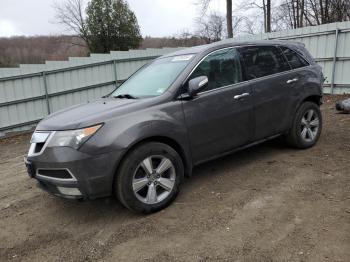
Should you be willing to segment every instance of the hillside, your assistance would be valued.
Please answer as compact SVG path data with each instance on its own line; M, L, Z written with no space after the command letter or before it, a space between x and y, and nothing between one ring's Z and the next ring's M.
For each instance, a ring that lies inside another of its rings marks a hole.
M20 36L22 37L0 38L0 67L14 67L20 64L37 64L43 63L47 60L67 60L69 56L80 57L86 56L90 53L85 46L83 41L77 37L71 36L42 36L28 37ZM200 45L205 42L201 39L196 37L180 38L171 37L165 38L161 38L145 37L139 49L153 48L188 46Z

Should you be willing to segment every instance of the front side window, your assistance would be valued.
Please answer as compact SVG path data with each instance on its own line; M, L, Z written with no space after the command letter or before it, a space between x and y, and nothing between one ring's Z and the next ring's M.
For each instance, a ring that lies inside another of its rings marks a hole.
M192 59L195 55L180 55L182 56L167 57L158 59L141 69L133 75L117 89L110 95L113 96L123 95L127 94L137 98L142 97L152 97L162 95L171 85Z
M307 66L310 64L296 52L286 47L281 47L281 49L288 61L292 68L294 69L302 67Z
M283 55L279 49L273 46L253 46L251 47L245 47L240 49L240 52L244 61L245 67L245 71L247 80L253 79L270 75L290 70L289 66Z
M239 55L236 49L230 48L216 51L207 56L197 67L188 80L201 76L207 76L209 81L207 87L203 91L213 90L214 89L230 85L235 84L242 81L241 67L240 66Z

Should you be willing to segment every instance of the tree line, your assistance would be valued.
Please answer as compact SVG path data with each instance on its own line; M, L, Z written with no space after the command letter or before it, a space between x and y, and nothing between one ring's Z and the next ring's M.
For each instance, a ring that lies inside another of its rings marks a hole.
M5 38L0 38L0 68L15 67L21 64L41 64L48 60L57 61L62 61L66 60L70 57L84 57L88 56L90 52L86 46L83 40L75 36L61 35L63 36L42 36L24 37L24 36ZM187 34L181 34L170 37L158 37L156 38L148 36L144 37L137 49L172 47L186 47L204 44L206 43L200 37L191 36Z
M239 35L276 31L350 20L350 0L281 0L277 1L265 0L197 0L193 3L198 10L198 17L194 18L195 26L193 30L183 29L178 33L170 37L156 38L147 36L142 38L136 15L130 8L126 0L61 0L54 5L57 23L64 25L72 35L68 36L53 36L0 38L0 67L14 66L20 63L41 63L47 60L64 60L71 56L86 56L90 53L107 53L113 50L122 51L131 49L191 46L209 43ZM225 3L226 11L225 15L213 10L210 5L215 2Z
M235 35L248 34L253 34L299 28L307 26L312 26L336 22L350 21L350 0L281 0L277 1L265 0L238 0L233 2L232 0L197 0L196 4L200 10L200 15L197 19L197 28L196 35L200 36L209 42L213 42L225 37L231 38ZM210 4L216 1L226 1L226 15L221 15L214 11L210 11ZM236 4L234 9L232 3Z
M84 43L79 37L73 36L40 36L30 37L18 36L20 37L0 38L0 67L11 67L18 66L18 64L34 64L43 63L47 60L66 60L69 56L83 57L88 55L88 51L87 48L83 47ZM73 41L77 45L72 45Z

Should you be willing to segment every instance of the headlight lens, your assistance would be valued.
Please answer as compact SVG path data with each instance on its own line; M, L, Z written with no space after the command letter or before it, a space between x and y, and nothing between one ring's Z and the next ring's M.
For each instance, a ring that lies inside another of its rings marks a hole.
M50 147L71 147L75 149L77 149L87 140L99 130L102 126L102 124L77 130L57 131L56 131L53 137L50 141L48 145Z

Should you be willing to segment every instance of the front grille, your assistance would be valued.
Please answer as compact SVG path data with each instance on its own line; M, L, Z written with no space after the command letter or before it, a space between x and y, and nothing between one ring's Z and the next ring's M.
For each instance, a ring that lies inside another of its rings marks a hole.
M72 175L67 171L69 170L63 169L56 169L58 170L50 169L39 169L38 171L38 175L39 175L51 178L62 179L74 179Z

